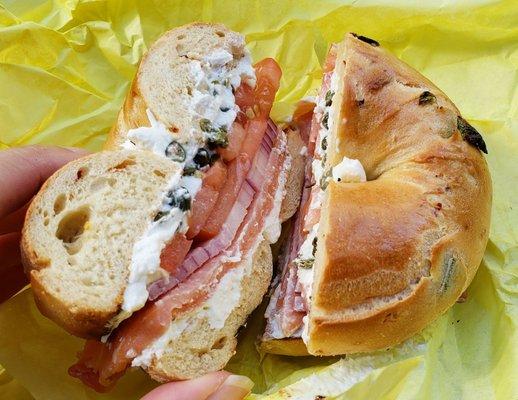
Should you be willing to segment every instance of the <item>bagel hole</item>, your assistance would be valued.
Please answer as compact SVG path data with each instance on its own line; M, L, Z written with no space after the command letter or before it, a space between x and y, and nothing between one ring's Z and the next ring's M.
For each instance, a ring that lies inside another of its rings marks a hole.
M215 32L218 37L225 37L225 33L221 31L217 31Z
M185 35L183 34L179 35L177 37L178 40L181 40L185 38Z
M64 194L60 194L55 200L53 208L54 210L54 214L57 215L65 208L67 200L66 196Z
M90 218L90 211L88 207L84 206L68 213L61 219L56 232L56 237L62 241L67 252L71 255L76 254L81 249L82 245L80 239Z

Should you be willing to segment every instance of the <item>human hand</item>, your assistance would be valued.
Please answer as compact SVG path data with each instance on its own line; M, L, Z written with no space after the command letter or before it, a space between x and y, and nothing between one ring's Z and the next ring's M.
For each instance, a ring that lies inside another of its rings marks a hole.
M185 381L167 383L160 386L144 396L141 400L241 400L249 394L253 384L251 380L245 376L233 375L225 371L221 371L208 374L196 379Z
M28 283L21 264L19 246L24 218L30 201L48 177L66 163L87 154L85 150L80 149L45 146L28 146L0 151L0 303L8 299Z

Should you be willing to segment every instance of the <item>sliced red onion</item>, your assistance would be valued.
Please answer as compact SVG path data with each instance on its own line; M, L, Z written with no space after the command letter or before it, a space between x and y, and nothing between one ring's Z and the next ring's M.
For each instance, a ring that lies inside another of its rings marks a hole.
M175 271L175 277L171 276L154 282L148 287L149 295L149 300L154 300L162 294L174 287L185 279L210 259L216 256L229 247L246 215L248 209L255 195L255 191L251 185L245 181L239 191L237 199L219 233L213 238L203 243L188 253L179 270Z
M294 303L294 310L298 312L305 312L306 310L305 302L301 295L297 295L295 298Z
M248 209L256 193L259 192L265 179L264 172L267 169L269 157L273 144L278 135L278 129L271 119L267 123L267 127L259 149L254 157L254 161L240 190L237 199L220 231L217 236L203 243L190 251L179 268L174 275L154 282L148 286L149 296L149 300L153 301L167 291L176 286L204 264L210 259L214 257L230 246L241 224L245 218Z

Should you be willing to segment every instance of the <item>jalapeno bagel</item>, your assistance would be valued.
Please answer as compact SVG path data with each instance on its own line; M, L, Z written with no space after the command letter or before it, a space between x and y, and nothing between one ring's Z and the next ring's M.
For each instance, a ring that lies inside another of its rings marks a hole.
M295 133L285 134L268 118L282 72L274 60L266 59L252 65L243 37L221 25L197 23L174 29L164 34L144 55L104 151L84 158L67 165L50 178L33 201L26 218L22 242L22 253L40 311L71 333L88 339L79 359L69 373L99 391L108 390L129 366L140 366L159 381L190 378L223 368L235 351L237 331L248 315L261 301L268 288L272 273L272 258L269 245L277 240L281 222L292 215L298 206L303 176L302 141Z
M444 93L419 73L380 47L377 41L349 33L342 42L332 46L327 57L322 85L312 121L304 192L289 244L285 248L280 279L273 292L266 315L267 326L260 345L264 351L282 354L333 355L371 351L396 345L418 332L455 303L471 282L481 261L488 238L491 206L491 179L482 152L487 152L485 143L479 133L463 119L459 111Z

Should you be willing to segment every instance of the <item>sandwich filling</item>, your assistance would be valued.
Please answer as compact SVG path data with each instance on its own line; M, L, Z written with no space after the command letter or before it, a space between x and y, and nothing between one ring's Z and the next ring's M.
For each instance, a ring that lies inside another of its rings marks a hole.
M233 63L236 70L226 78L222 76L228 56L218 51L193 69L199 72L213 65L213 71L199 78L200 85L192 92L193 106L204 104L194 115L194 127L188 139L176 137L147 110L151 126L130 130L124 147L151 151L169 158L180 166L182 171L167 189L145 234L134 246L130 279L124 302L129 318L117 320L117 327L102 341L88 341L77 363L68 372L100 392L109 389L131 364L145 366L147 362L160 354L161 344L183 331L182 316L195 309L198 316L204 316L214 329L220 329L240 297L237 282L241 282L249 269L243 262L252 258L261 240L275 241L280 231L279 215L290 158L287 153L286 136L268 118L280 80L280 70L274 60L266 59L253 66L254 79L247 66ZM232 298L215 307L219 292L229 285L233 286ZM202 86L216 98L212 104L204 98ZM180 196L172 205L169 200L173 194ZM231 118L223 117L220 113L230 113ZM213 119L207 122L209 114Z
M339 85L339 76L335 72L336 49L332 47L329 52L324 69L323 83L313 112L308 144L305 181L300 208L295 218L287 249L287 253L283 260L280 279L273 291L271 299L265 315L267 322L264 339L302 338L307 343L307 337L312 289L314 278L314 265L318 247L320 211L325 199L327 186L331 180L339 183L356 182L366 182L366 175L360 161L345 157L337 164L331 167L327 161L329 135L335 124L339 107L333 107L333 101ZM299 124L302 128L308 129L307 124Z
M207 171L219 157L218 148L225 149L228 145L230 132L240 110L235 98L234 93L242 83L255 88L256 76L248 52L237 61L227 50L219 49L208 55L203 60L190 60L191 73L195 83L188 106L192 113L192 123L190 131L182 137L174 137L165 125L154 116L151 110L145 110L151 126L132 129L127 132L127 139L121 146L127 149L137 149L151 151L178 164L180 172L172 178L159 202L158 211L140 239L134 244L128 282L123 295L123 302L121 311L110 323L109 329L113 329L135 311L143 307L149 296L148 285L162 278L168 279L172 265L163 265L161 255L167 244L175 234L179 236L168 249L171 252L182 246L187 254L191 245L185 236L189 230L189 217L192 201L203 186L202 179ZM222 181L225 165L220 162L217 168L219 173L211 178ZM175 254L167 260L182 258ZM240 168L249 160L245 160L238 164ZM203 188L206 193L199 196L208 197L207 188ZM227 161L232 161L232 157L227 157Z

